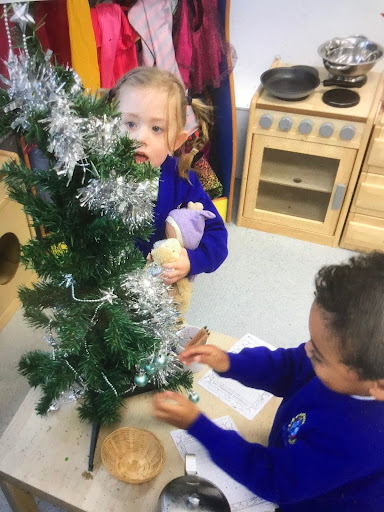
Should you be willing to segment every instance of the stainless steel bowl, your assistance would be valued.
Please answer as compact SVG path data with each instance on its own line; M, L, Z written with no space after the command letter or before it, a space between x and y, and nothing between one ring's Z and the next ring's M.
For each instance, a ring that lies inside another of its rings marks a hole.
M383 57L384 51L382 47L363 36L351 36L346 38L335 38L324 43L318 48L318 54L322 57L325 68L334 76L350 77L354 77L366 74L376 63L379 59Z

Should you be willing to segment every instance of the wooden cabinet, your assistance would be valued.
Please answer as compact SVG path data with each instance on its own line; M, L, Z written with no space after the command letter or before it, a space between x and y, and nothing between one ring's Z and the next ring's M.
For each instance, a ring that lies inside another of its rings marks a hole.
M376 217L363 215L356 213L350 213L346 225L343 235L341 245L342 247L353 250L365 251L369 251L374 249L384 251L384 219Z
M30 228L28 219L23 210L21 205L9 199L6 188L1 179L0 173L0 330L4 327L14 313L19 307L20 303L18 297L18 287L21 285L27 285L36 279L35 274L30 270L25 269L20 263L20 244L26 244L34 233ZM18 161L18 156L14 153L0 150L0 169L4 162L11 158Z
M382 110L378 117L378 121L374 128L362 169L353 199L351 207L342 236L340 245L345 248L353 250L363 251L378 250L384 251L384 115Z
M374 216L375 217L384 218L384 175L378 175L368 172L366 173L362 173L359 182L358 188L356 192L356 196L354 200L355 210L361 213Z

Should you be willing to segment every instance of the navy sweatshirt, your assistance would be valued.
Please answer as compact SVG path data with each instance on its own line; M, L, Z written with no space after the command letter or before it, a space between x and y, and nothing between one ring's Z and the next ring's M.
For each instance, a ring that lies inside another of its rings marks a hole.
M193 171L189 171L189 180L181 178L178 173L178 158L168 156L162 165L159 183L158 199L154 211L155 230L148 242L140 241L136 244L146 257L155 242L166 238L165 233L165 221L170 211L179 207L187 207L188 201L201 202L205 210L209 210L215 214L215 218L206 220L204 233L198 248L194 250L187 250L191 265L190 276L204 272L209 273L214 271L221 265L228 255L227 242L227 231L220 215L209 197L204 190L197 176Z
M237 432L222 430L201 413L187 431L206 447L213 461L235 479L260 497L278 504L283 512L384 512L384 402L362 399L336 393L326 388L316 376L302 344L296 348L271 351L263 347L244 349L238 354L230 354L230 370L220 376L232 378L247 386L265 390L284 398L277 411L267 447L245 441Z

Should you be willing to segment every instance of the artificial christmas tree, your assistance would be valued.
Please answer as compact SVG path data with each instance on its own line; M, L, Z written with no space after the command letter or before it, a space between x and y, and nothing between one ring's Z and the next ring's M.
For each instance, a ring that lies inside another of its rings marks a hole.
M22 48L18 57L11 49L7 65L10 77L1 77L6 88L0 90L0 133L4 134L11 129L24 137L28 146L36 145L48 161L49 170L28 169L25 164L8 163L1 169L11 198L21 203L36 229L43 226L45 234L22 247L22 261L28 267L33 268L39 277L39 282L31 288L21 288L19 295L24 307L24 315L32 326L46 328L47 351L35 351L25 354L19 364L19 369L33 387L40 386L42 393L35 410L42 416L66 400L78 400L79 416L95 425L115 423L126 396L149 385L153 388L191 388L192 375L184 370L176 355L178 313L163 282L146 271L144 258L135 245L136 239L147 239L151 233L153 207L157 197L159 170L148 163L137 164L134 158L136 143L120 133L120 119L115 107L105 98L85 94L78 77L72 70L51 64L51 55L43 53L34 35L28 35L26 28L31 19L24 8L19 7L10 13L4 8L5 20L10 15L21 31Z

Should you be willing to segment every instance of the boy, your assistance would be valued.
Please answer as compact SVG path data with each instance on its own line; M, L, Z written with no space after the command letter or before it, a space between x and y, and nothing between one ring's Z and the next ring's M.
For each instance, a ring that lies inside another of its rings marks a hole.
M315 300L312 306L309 319L310 341L293 349L270 351L263 347L245 349L238 354L225 353L217 347L209 345L187 349L179 357L186 364L196 361L208 364L223 377L233 378L250 387L258 387L284 398L275 416L267 447L245 441L237 432L221 430L183 396L170 392L156 395L154 402L154 413L159 419L185 429L205 446L214 462L234 478L262 498L278 503L282 512L382 512L384 508L384 255L379 252L364 256L353 257L345 264L323 267L316 276Z

